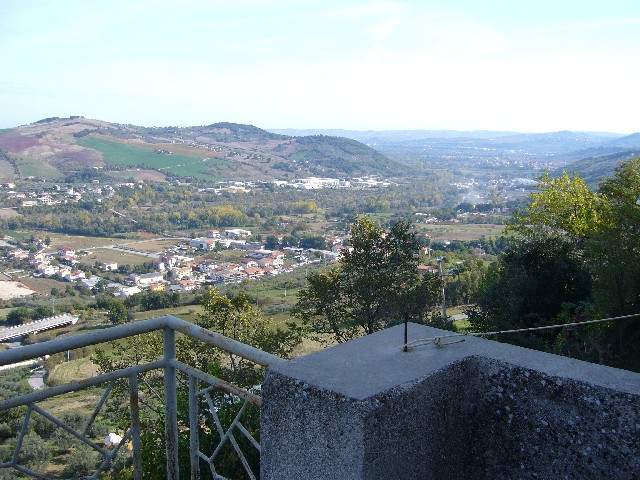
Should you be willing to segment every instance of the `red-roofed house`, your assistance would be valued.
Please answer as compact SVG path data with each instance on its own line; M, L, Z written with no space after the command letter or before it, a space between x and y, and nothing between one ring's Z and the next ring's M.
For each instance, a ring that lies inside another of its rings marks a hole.
M243 271L247 274L248 279L255 279L264 275L264 273L262 269L254 267L249 267L251 268L247 268Z
M62 257L68 256L69 257L75 257L75 251L73 248L66 246L60 246L58 250L58 255Z

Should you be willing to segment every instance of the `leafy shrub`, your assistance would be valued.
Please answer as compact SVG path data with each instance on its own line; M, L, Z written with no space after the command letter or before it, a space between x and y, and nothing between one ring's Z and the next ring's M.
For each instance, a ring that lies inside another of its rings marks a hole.
M72 452L62 473L65 478L76 478L88 476L94 473L100 461L100 456L96 451L85 445L83 445L78 447Z
M47 442L35 433L29 433L24 436L19 457L19 463L28 467L36 471L40 471L45 468L51 459L51 450Z

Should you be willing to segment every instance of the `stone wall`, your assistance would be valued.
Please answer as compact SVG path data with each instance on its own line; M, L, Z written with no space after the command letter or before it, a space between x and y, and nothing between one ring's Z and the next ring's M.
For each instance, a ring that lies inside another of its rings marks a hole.
M261 479L421 479L604 478L631 479L640 477L640 375L468 336L464 342L442 347L426 345L405 353L402 349L402 327L397 327L270 368L263 385ZM427 338L448 333L412 324L409 338Z

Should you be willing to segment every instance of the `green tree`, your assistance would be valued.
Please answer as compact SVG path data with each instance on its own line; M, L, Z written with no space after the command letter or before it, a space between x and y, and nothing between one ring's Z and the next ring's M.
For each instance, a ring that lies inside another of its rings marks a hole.
M535 327L553 324L557 316L569 306L575 307L590 300L592 284L588 269L573 243L560 234L547 232L540 232L535 234L516 238L500 257L497 263L490 268L477 299L477 308L469 310L469 318L473 330L480 332ZM545 348L552 344L557 331L536 335L529 333L518 336L510 335L506 340L536 348Z
M101 293L105 292L109 283L109 281L103 278L100 278L100 279L92 289L92 290L94 294Z
M18 307L7 313L6 318L6 323L10 325L20 325L28 322L32 320L33 316L33 311L26 307Z
M293 349L302 339L302 329L293 323L287 325L287 330L271 328L250 297L242 293L232 297L224 296L216 287L211 287L200 298L200 302L203 307L203 312L199 314L196 323L200 326L281 357L287 358ZM235 355L212 349L201 342L190 337L182 337L178 347L178 356L182 361L205 371L215 364L223 378L235 384L249 388L259 383L263 372L252 363Z
M326 242L325 238L321 235L304 235L300 240L299 244L300 248L311 249L315 249L324 250L326 247Z
M638 202L640 195L640 157L620 164L615 171L615 175L602 181L599 190L606 196L608 204L608 217L593 240L587 246L586 252L589 257L598 259L593 272L599 301L609 313L619 315L639 312L640 306L640 206Z
M476 296L480 291L487 269L482 259L478 258L466 260L462 266L458 268L458 274L453 278L445 282L445 289L447 305L456 305L467 304L475 302Z
M580 241L598 229L607 217L607 204L606 197L601 194L592 192L581 177L575 173L571 178L565 171L560 178L553 178L546 172L539 179L539 192L533 192L529 195L530 203L525 209L514 214L514 222L509 226L521 232L525 232L532 227L537 228L545 228L563 232L575 241Z
M108 312L107 317L111 323L116 324L120 324L124 323L129 320L129 312L123 300L119 298L112 298L108 306Z
M351 231L351 248L345 252L339 266L309 276L307 286L299 291L294 314L319 333L329 333L340 343L363 334L368 334L409 319L422 322L430 310L439 300L440 282L437 277L430 275L420 276L417 271L419 246L408 222L400 221L394 224L388 232L367 216L356 219Z
M274 250L278 248L279 243L277 237L273 235L267 235L265 241L265 248L270 250Z
M34 309L32 319L37 320L49 317L53 315L52 312L52 306L42 305L40 306L39 306Z
M65 467L62 473L66 478L83 478L94 473L100 462L101 458L96 451L83 444L77 446L71 453L66 461Z
M640 157L619 164L612 177L603 180L600 185L600 191L608 199L608 217L599 230L585 246L585 256L590 259L591 271L594 282L594 293L600 315L605 316L616 316L640 313L640 206L638 202L640 195ZM618 367L636 370L640 370L640 319L626 319L603 326L603 346L609 346L612 354L611 364Z
M471 324L480 331L535 326L633 314L640 312L640 157L620 163L612 176L601 181L598 192L592 192L577 174L571 178L565 173L561 178L553 179L546 174L541 177L540 192L531 193L531 204L515 216L511 228L518 232L488 276L478 302L478 308L471 312ZM508 341L533 345L537 338L537 347L555 350L582 358L628 369L640 370L640 322L633 318L553 334L525 335L518 339L509 335Z

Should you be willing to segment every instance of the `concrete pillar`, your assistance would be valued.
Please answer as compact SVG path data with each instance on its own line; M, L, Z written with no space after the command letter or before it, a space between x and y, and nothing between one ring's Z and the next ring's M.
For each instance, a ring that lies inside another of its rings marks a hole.
M529 478L534 473L541 478L632 478L640 472L640 374L619 370L477 338L466 337L464 342L442 347L427 345L403 353L403 326L399 326L269 368L262 387L261 478L266 480L361 479L434 479ZM409 340L451 333L410 323Z

